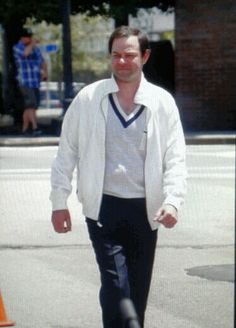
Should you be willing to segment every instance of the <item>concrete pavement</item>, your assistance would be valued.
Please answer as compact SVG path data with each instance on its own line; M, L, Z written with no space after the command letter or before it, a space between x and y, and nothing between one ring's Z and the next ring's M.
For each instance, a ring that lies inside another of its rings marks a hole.
M236 132L220 131L214 132L199 132L185 133L186 145L195 145L200 144L204 145L211 144L236 144ZM11 134L7 135L3 135L2 136L0 132L0 147L5 146L9 147L12 146L16 147L17 146L43 146L58 145L59 141L59 137L55 136L48 135L37 137L24 137L21 135L17 135Z
M18 328L101 328L101 314L98 299L99 285L99 276L93 252L82 213L74 191L69 200L69 205L73 222L73 229L69 234L63 235L55 234L50 223L51 204L48 199L50 190L50 171L49 164L56 153L56 147L28 147L20 148L2 147L0 178L2 191L0 199L1 216L0 243L0 281L8 317L16 322ZM160 229L157 251L154 266L153 276L146 318L146 328L234 328L234 283L234 174L233 168L235 161L234 146L187 147L187 153L190 175L187 198L178 225L173 230ZM73 190L77 189L75 177L73 183Z
M20 134L20 128L15 127L12 121L9 116L6 122L3 120L3 116L0 117L0 146L37 146L58 145L59 141L59 137L57 136L59 133L62 120L62 112L54 109L39 109L37 112L37 118L40 129L45 133L39 137L25 137ZM186 144L190 145L199 144L207 145L208 144L235 144L236 138L236 130L234 131L216 131L186 132L185 135L186 140Z

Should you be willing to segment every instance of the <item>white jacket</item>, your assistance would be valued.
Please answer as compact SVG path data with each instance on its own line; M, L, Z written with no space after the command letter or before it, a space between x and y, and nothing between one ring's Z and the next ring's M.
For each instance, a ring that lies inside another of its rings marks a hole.
M105 166L105 153L106 121L108 106L108 93L118 92L118 87L114 78L99 81L84 87L77 95L68 109L64 118L58 151L52 166L51 182L52 188L50 198L52 202L53 211L67 208L67 199L72 190L71 182L74 169L77 165L77 190L78 200L82 203L84 216L98 220L102 196ZM145 165L145 188L148 219L152 229L156 229L159 224L153 221L155 214L162 204L171 204L179 209L186 191L185 147L185 141L177 107L173 98L167 91L150 83L142 76L141 82L133 102L145 105L147 109L147 147Z

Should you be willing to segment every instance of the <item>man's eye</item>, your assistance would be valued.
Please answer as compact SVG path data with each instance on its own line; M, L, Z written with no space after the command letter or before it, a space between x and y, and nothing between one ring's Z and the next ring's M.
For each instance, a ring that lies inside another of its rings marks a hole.
M130 59L134 58L136 56L133 54L127 54L125 57L125 58Z

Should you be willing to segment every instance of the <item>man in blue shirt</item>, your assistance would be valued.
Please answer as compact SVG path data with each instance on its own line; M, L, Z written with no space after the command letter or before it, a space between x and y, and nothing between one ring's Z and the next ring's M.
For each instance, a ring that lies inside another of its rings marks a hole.
M38 107L40 98L39 97L39 89L41 80L47 80L48 76L47 71L47 66L39 48L37 47L37 43L32 37L33 33L29 28L25 29L25 27L22 31L20 40L13 47L13 54L15 62L16 68L16 78L21 95L22 95L24 107L23 120L22 133L27 135L31 132L30 127L30 123L32 126L32 136L38 136L43 132L38 129L36 115L36 110Z

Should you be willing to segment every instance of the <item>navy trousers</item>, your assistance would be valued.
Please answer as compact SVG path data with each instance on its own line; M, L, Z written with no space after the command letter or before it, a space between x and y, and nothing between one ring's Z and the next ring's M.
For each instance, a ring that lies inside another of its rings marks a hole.
M144 317L150 285L157 238L157 230L152 231L148 222L146 211L146 204L145 199L125 199L104 195L101 206L99 221L97 222L88 218L86 220L89 234L95 253L101 276L100 303L102 308L103 324L103 328L122 328L122 322L119 308L120 300L125 297L130 298L133 302L142 328L144 324Z

